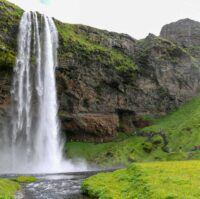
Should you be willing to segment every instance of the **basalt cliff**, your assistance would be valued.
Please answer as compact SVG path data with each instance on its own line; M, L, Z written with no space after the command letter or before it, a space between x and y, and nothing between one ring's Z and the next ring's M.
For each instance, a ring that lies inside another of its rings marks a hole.
M158 117L167 113L175 109L199 93L200 89L200 23L189 19L184 19L164 26L161 31L160 36L149 34L145 39L137 40L128 35L105 31L82 25L76 25L66 24L54 19L59 33L59 47L58 51L59 65L56 69L58 99L59 105L59 115L61 123L62 132L67 135L68 140L74 140L102 142L112 140L120 131L124 131L128 133L134 132L135 128L145 127L149 125L148 116L154 117ZM10 116L11 92L12 81L17 45L17 36L19 23L23 10L12 4L4 0L0 0L0 118L1 129Z

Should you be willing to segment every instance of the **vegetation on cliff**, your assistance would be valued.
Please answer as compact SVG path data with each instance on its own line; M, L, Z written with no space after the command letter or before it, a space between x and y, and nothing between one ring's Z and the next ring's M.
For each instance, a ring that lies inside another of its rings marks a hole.
M56 21L56 25L59 33L60 42L63 47L64 48L59 49L61 57L63 57L73 59L79 59L86 62L91 61L95 61L107 66L112 66L117 70L120 72L133 71L137 70L137 66L134 61L134 60L119 51L107 48L100 43L94 41L90 41L88 37L83 35L84 34L77 33L78 26L76 25L64 24L58 21Z
M140 39L142 40L137 41L137 45L139 49L138 53L136 53L136 56L138 60L141 65L147 65L148 61L146 58L154 53L154 57L159 60L166 61L176 64L176 63L180 62L182 57L185 56L190 58L195 65L197 61L195 57L193 57L190 53L189 49L185 49L177 45L171 41L161 37L153 35L154 34L150 34L144 39ZM159 52L157 56L156 57L155 52Z
M0 70L4 71L5 70L13 70L13 66L15 61L16 52L17 40L16 34L17 36L19 22L22 14L23 10L11 3L5 0L0 0L0 11L1 15L0 20L0 25L1 29L0 30ZM15 35L15 37L12 36Z
M148 199L183 199L181 198L195 199L200 197L199 189L200 183L200 178L198 174L200 170L200 161L189 161L185 162L180 161L180 162L143 163L130 165L127 169L123 169L115 171L111 173L101 173L94 176L90 177L83 182L82 187L82 191L86 194L92 197L96 197L100 199L112 198L119 199L129 199L133 198Z

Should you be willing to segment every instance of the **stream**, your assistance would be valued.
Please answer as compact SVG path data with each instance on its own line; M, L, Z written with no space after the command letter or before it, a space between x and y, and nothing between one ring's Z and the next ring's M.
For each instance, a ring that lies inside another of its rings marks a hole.
M99 172L97 171L91 171L87 172L66 173L60 174L43 174L31 175L34 176L38 179L37 182L27 184L23 183L21 184L23 188L23 190L18 192L16 195L16 199L90 199L82 194L81 195L80 185L81 187L81 182L86 178ZM14 178L18 175L3 175L5 176L0 176L2 177L9 178Z

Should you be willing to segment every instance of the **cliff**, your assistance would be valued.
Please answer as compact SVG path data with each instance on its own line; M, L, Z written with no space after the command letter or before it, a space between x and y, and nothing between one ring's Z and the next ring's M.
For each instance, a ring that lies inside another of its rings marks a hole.
M139 127L144 127L150 123L142 118L147 115L159 117L174 109L196 95L199 91L199 60L191 54L189 50L162 37L157 37L151 34L144 39L138 41L127 35L114 33L100 30L85 26L78 26L63 24L57 21L57 25L60 35L60 47L59 52L60 66L58 69L58 82L61 115L63 126L69 137L79 140L96 140L100 141L112 139L116 134L117 130L130 132Z
M200 73L199 69L200 63L200 53L198 43L200 40L197 36L200 23L185 19L170 25L164 26L159 37L150 34L145 39L137 40L125 34L120 34L97 29L82 25L77 25L65 24L59 21L55 20L59 35L59 50L58 54L59 62L59 66L56 70L58 91L59 111L59 115L63 132L66 132L68 139L81 140L87 140L101 142L111 140L116 136L118 131L132 132L135 128L142 127L149 125L149 121L143 118L147 116L158 117L176 108L199 93L200 87ZM17 42L16 42L19 20L23 11L19 8L3 0L0 0L0 43L0 105L2 117L9 113L10 97L10 91L12 79L12 74ZM188 34L188 26L190 30L190 34Z
M0 119L0 127L1 131L6 126L5 123L7 119L9 120L10 107L11 99L10 101L10 96L12 81L13 67L15 62L15 58L17 49L17 37L18 29L20 18L23 12L23 10L16 6L6 1L2 0L0 0Z

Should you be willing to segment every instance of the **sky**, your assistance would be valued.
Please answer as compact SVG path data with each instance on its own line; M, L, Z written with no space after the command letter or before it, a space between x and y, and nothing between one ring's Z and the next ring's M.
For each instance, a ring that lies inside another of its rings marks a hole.
M185 18L190 18L194 20L200 21L200 0L8 0L21 7L25 10L36 10L47 15L54 17L64 22L75 24L83 24L98 28L116 32L128 34L137 39L145 38L150 32L156 35L159 35L162 26L169 23Z

